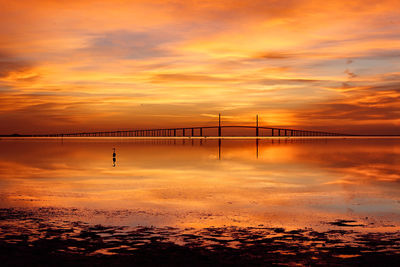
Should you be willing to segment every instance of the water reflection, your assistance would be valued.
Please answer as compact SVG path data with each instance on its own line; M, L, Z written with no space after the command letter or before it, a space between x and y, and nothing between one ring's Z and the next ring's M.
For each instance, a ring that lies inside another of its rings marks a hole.
M145 224L181 226L238 225L245 226L260 225L281 226L297 228L307 226L330 227L324 223L341 219L356 220L357 224L375 228L397 227L399 223L400 194L400 171L399 166L400 146L397 139L271 139L233 140L223 139L159 140L95 139L70 140L38 140L0 141L0 207L72 207L89 210L115 211L128 210L121 215L124 224ZM110 167L110 151L113 147L113 165ZM116 166L116 150L118 150L118 163Z

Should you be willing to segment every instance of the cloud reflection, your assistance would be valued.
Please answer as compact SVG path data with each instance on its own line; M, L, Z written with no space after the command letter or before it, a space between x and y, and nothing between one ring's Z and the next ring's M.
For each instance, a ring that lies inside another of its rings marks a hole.
M359 139L350 141L345 140L281 142L272 144L270 140L261 140L259 144L259 158L256 157L255 141L236 141L222 140L222 158L218 161L218 146L215 140L203 141L202 146L197 139L194 144L169 143L153 144L149 142L81 141L50 142L36 141L22 142L2 141L3 150L0 154L1 199L2 206L51 206L108 209L135 209L172 214L210 213L216 216L214 222L227 223L255 221L253 223L283 221L290 223L290 218L311 223L307 217L313 212L318 219L346 217L349 210L358 216L389 216L398 209L399 201L398 187L400 171L396 163L400 150L394 139L378 140ZM118 152L118 165L112 168L111 147L116 147ZM180 218L175 224L202 223L192 218Z

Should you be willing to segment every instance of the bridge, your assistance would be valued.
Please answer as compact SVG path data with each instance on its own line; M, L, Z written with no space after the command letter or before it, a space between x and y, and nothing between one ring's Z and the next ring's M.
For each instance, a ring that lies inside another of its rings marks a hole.
M67 133L51 134L27 135L14 135L12 136L31 137L225 137L229 135L224 135L224 129L248 129L252 130L253 134L244 136L247 137L270 137L288 137L309 136L307 137L316 136L351 136L348 134L334 133L330 132L305 130L287 128L271 127L259 126L258 115L256 117L256 123L254 126L240 125L221 125L221 116L219 113L218 126L212 126L183 127L173 128L151 129L138 129L132 130L112 131L90 132ZM217 135L206 135L206 131L211 130L217 131Z

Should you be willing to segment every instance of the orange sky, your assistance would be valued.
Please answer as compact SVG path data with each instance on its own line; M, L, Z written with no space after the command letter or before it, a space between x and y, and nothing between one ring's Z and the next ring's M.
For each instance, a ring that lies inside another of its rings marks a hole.
M388 134L400 133L400 2L396 0L367 0L341 1L298 0L276 1L269 0L239 1L152 1L102 1L0 0L0 133L37 133L139 128L149 127L215 124L217 113L222 112L226 123L254 123L255 113L260 115L262 125L285 126L356 133L364 132Z

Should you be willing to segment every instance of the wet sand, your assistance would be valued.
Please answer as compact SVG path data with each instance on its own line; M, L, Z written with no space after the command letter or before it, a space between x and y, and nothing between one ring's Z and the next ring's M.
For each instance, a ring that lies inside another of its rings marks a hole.
M72 211L67 209L45 208L7 208L0 210L0 261L6 266L124 266L128 265L145 266L213 266L310 265L324 265L339 266L354 265L377 266L394 266L400 262L400 232L369 232L355 230L364 228L361 222L340 219L325 223L332 228L327 231L316 231L310 228L287 230L283 228L253 227L238 227L232 226L222 227L190 228L96 225L81 221L67 220L65 214Z

